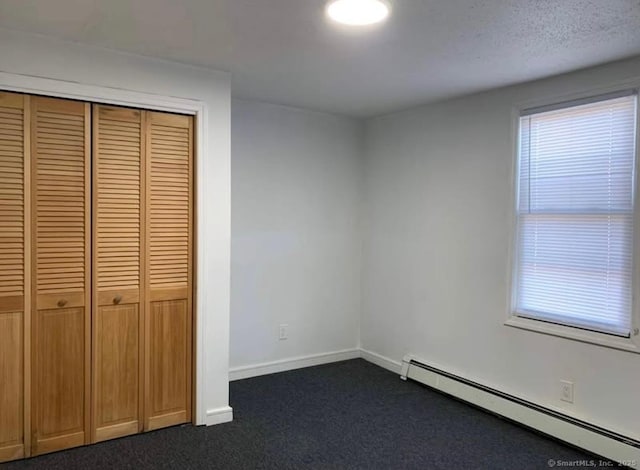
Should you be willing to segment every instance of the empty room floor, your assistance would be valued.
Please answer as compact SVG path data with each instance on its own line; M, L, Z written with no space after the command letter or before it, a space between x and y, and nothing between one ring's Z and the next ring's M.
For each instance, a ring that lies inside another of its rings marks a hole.
M429 469L450 468L523 469L550 468L549 462L599 461L595 457L535 433L412 382L402 382L397 375L359 359L232 382L230 388L234 422L212 427L181 426L6 464L6 470L31 469L230 469Z

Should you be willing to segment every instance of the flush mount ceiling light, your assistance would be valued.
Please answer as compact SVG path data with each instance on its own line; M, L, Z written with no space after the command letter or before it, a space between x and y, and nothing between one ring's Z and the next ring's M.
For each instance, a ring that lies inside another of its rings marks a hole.
M326 6L326 12L327 16L336 22L352 26L363 26L378 23L383 21L389 16L391 9L390 4L385 0L329 0Z

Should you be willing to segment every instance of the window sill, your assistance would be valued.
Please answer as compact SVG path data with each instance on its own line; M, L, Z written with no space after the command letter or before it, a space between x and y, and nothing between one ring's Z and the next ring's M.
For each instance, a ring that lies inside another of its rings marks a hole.
M582 342L625 351L635 353L640 353L640 346L637 340L638 336L627 338L617 337L601 333L582 330L574 328L521 317L513 315L504 324L508 326L540 333L569 339Z

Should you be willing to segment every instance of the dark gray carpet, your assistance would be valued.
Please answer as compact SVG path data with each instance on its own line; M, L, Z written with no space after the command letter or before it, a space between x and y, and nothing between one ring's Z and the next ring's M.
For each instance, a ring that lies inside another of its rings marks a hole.
M548 460L570 462L598 459L411 382L403 382L394 374L361 360L344 362L245 380L231 383L231 400L235 419L232 423L211 427L184 426L153 432L7 464L7 470L30 469L254 469L526 469L549 469Z

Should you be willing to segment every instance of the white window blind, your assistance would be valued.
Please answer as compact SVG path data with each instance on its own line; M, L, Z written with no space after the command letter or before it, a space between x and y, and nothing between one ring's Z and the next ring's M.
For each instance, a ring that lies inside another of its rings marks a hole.
M517 315L628 337L631 327L634 206L634 176L636 136L636 94L624 96L524 114L520 119L517 264L515 306Z

